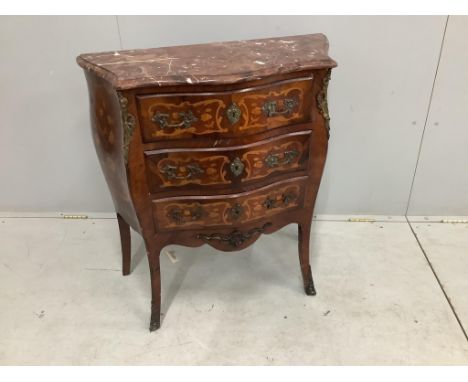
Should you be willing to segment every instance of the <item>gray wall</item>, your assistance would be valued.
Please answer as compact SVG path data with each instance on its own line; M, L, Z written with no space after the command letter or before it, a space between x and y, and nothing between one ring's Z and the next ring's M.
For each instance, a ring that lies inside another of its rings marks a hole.
M432 100L425 131L408 211L409 215L431 214L436 215L468 215L468 17L450 17L445 36L445 40L435 83Z
M424 215L468 215L468 154L466 149L468 109L468 53L465 47L468 34L468 17L450 17L440 16L418 17L228 16L178 16L122 17L101 16L97 17L0 17L0 116L0 172L2 183L0 190L0 211L112 211L113 207L94 152L89 128L86 84L81 70L74 62L79 53L106 50L137 48L321 32L327 34L331 44L330 54L340 65L333 73L329 93L332 128L329 155L316 210L320 214L353 214Z

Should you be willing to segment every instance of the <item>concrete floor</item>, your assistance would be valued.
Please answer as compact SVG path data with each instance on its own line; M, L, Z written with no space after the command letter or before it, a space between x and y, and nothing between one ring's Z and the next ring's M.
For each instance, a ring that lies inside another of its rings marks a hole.
M468 224L446 224L414 219L411 225L420 243L403 217L384 218L373 223L352 223L335 219L314 221L312 239L312 265L318 294L314 297L306 296L302 289L297 256L296 226L291 225L270 236L263 236L249 249L236 253L221 253L207 246L195 249L172 246L176 260L163 254L161 262L163 282L162 295L164 317L160 331L149 334L150 290L148 265L139 235L133 235L132 275L123 278L120 271L120 246L116 219L67 220L55 218L11 218L0 218L0 365L111 365L115 364L230 365L347 365L468 364L468 343L461 325L468 329L468 254ZM456 315L447 300L452 302Z

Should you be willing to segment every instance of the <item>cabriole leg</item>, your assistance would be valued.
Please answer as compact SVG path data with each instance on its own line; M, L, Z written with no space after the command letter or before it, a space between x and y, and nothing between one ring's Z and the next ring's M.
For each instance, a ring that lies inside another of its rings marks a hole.
M151 281L151 290L152 294L151 309L151 317L149 330L153 331L157 330L160 326L160 318L161 296L161 288L160 265L160 249L154 250L148 250L147 248L147 253L149 262Z
M122 254L122 275L129 275L131 268L131 241L130 228L126 221L117 213L117 217L119 228L121 242Z
M306 222L298 225L299 243L299 258L301 270L305 292L308 295L316 295L316 291L314 285L309 259L309 247L310 237L311 223L311 219Z

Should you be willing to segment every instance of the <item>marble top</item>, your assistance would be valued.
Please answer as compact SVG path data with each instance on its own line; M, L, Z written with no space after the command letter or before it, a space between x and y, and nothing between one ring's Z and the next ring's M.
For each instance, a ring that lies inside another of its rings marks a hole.
M99 53L83 54L77 57L78 65L109 81L115 88L120 90L146 86L165 86L195 84L222 84L242 82L261 78L267 76L295 71L335 67L337 63L328 56L328 40L324 34L311 34L276 38L236 41L145 49L116 51Z

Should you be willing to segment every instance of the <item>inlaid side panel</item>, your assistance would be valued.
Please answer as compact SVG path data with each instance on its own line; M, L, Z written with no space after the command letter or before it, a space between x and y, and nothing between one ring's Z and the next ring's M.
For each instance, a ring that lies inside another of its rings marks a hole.
M205 197L171 198L153 201L153 213L159 231L218 226L231 226L235 224L242 224L278 214L284 211L296 208L302 205L306 178L296 178L288 181L281 182L253 191L240 194Z
M214 93L159 95L144 95L138 96L139 110L141 121L143 137L146 142L170 139L180 139L198 136L233 136L240 133L245 134L251 134L295 123L302 123L310 121L310 116L312 77L300 79L288 80L278 84L262 86L238 91Z
M129 117L126 109L128 100L124 96L120 95L105 81L86 71L86 77L88 85L90 104L91 127L93 139L102 170L111 193L116 212L122 216L135 230L140 231L140 224L137 218L127 181L126 164L126 154L130 137L125 126Z
M246 145L229 147L220 149L213 148L187 149L168 149L146 152L147 172L151 192L155 193L166 190L192 192L194 184L207 193L222 192L223 186L228 193L250 182L288 173L293 173L307 170L308 155L311 135L310 131L303 131L272 138ZM214 190L212 186L218 186Z

